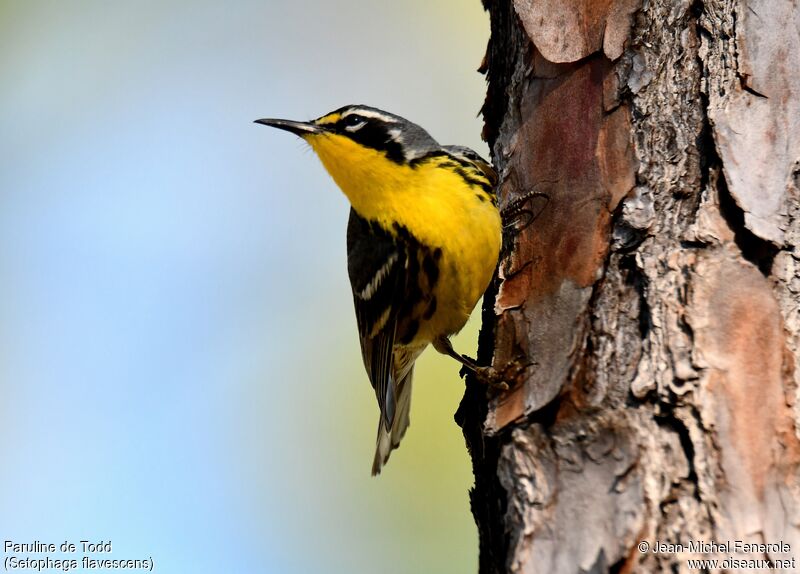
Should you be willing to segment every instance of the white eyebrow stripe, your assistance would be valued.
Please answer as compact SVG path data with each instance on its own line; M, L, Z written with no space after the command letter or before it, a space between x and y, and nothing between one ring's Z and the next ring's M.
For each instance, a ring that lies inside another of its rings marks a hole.
M348 111L343 117L353 114L369 118L378 119L388 123L395 123L396 119L393 117L376 111L370 110L365 110L356 108Z

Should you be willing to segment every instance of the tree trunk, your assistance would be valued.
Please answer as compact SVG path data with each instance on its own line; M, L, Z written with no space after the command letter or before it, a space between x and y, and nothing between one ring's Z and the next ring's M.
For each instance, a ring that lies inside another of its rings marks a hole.
M496 279L485 300L478 359L501 369L515 363L525 368L508 392L491 394L472 380L457 415L470 449L476 479L471 499L481 541L480 573L690 572L689 558L719 559L705 571L738 571L743 564L722 563L726 558L784 560L771 566L779 572L800 569L799 392L800 370L800 8L797 0L651 0L485 0L493 28L485 66L488 72L485 134L501 177L500 202L507 223L506 243ZM656 542L689 545L690 541L732 545L728 548L698 546L654 552ZM734 541L772 544L743 553Z

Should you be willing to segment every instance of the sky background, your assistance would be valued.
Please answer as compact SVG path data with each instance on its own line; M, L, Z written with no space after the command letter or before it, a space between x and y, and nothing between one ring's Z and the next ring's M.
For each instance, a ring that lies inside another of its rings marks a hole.
M486 89L478 68L490 32L479 0L343 1L16 1L0 2L0 539L20 542L113 541L112 559L153 557L157 572L381 573L461 573L477 571L477 534L467 505L471 474L463 439L452 418L463 391L456 364L428 350L417 367L409 433L379 479L370 477L378 408L361 363L345 261L346 201L306 146L291 135L251 123L260 117L312 118L349 103L370 104L419 122L443 143L467 145L486 155L477 115ZM475 354L476 314L454 345L463 352Z

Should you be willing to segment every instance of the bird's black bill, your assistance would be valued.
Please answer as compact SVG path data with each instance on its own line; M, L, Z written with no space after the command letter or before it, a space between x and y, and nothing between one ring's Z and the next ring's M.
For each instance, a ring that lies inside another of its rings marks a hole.
M256 123L288 131L302 137L305 135L320 133L320 128L314 124L310 123L279 119L270 119L268 118L255 120Z

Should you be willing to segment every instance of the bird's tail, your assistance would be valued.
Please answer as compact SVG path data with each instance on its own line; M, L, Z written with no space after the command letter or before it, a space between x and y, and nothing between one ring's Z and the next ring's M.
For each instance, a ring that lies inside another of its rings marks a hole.
M398 447L406 431L410 421L409 417L413 372L413 364L396 386L396 408L391 429L387 430L384 423L383 416L379 417L375 454L372 469L372 476L378 475L388 459L392 450Z

